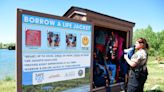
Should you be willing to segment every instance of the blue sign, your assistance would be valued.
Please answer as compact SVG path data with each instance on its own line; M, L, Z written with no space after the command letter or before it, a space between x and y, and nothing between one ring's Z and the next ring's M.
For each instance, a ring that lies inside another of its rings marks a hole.
M48 18L23 14L22 17L22 85L34 85L46 83L55 82L74 79L80 78L84 78L86 76L85 73L86 68L90 67L91 60L91 56L92 26L91 24L86 24L75 22L71 22L69 21L56 19L52 18Z

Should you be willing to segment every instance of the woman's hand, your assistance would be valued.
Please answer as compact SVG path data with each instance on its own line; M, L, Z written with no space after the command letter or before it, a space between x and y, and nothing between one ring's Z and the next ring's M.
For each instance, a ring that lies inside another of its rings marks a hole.
M136 65L137 64L129 59L127 54L124 54L124 58L128 64L132 67L135 67Z
M127 59L129 59L127 54L124 54L124 58L127 62Z

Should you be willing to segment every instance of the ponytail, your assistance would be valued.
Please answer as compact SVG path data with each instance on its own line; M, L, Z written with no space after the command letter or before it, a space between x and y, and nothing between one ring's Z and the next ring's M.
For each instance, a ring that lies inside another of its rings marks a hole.
M149 49L149 46L147 42L145 48L148 49Z

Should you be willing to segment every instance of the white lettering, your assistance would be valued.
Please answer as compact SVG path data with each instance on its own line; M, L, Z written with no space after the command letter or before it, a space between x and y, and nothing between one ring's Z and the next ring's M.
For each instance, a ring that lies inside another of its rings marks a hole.
M35 23L38 24L39 22L39 18L35 18Z
M35 21L33 17L30 17L29 21L31 22L29 23L34 23Z
M63 27L72 28L72 27L71 23L65 22L63 22Z
M57 26L61 26L61 23L59 22L58 21Z
M49 21L48 20L44 20L44 24L47 25L49 24Z
M24 18L24 22L28 22L28 17L26 15Z
M33 23L37 24L51 26L55 26L67 28L72 28L82 30L87 30L87 31L91 30L91 26L90 26L83 24L78 23L74 23L67 21L58 20L46 18L39 17L29 16L22 16L24 17L23 22L28 23L30 23L35 24Z
M50 19L50 24L51 26L55 26L55 21L51 20Z
M40 19L40 24L43 24L43 19Z

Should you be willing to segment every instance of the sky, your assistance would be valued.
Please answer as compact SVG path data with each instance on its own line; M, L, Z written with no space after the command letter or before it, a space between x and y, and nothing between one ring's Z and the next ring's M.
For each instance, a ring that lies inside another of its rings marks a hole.
M163 30L164 30L164 0L96 0L48 0L1 0L0 3L0 43L15 43L16 41L16 20L17 8L18 8L40 12L59 16L63 16L64 13L72 6L74 6L88 9L94 11L111 16L125 20L136 23L135 24L135 26L133 30L144 28L145 28L149 25L152 27L154 32L159 32Z

